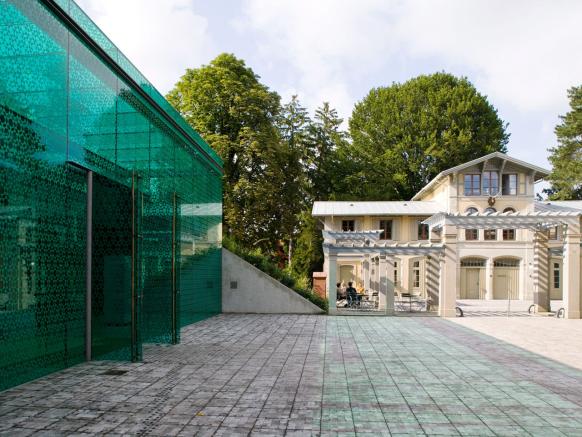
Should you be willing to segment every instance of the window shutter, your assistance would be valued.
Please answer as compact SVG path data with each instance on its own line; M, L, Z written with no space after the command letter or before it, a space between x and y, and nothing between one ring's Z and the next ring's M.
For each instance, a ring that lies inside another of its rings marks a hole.
M518 190L518 194L523 195L525 194L526 180L525 182L526 175L522 173L519 173L518 176L518 185L519 183Z
M398 241L400 238L400 226L401 218L395 218L393 219L392 230L392 240Z

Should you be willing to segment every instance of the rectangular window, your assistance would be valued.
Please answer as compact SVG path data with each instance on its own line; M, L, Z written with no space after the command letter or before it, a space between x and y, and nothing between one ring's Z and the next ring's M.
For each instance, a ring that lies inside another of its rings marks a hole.
M498 172L488 171L483 173L483 195L497 195L499 190L499 181Z
M516 236L515 229L503 229L503 240L515 240L516 238Z
M399 285L398 265L398 263L396 262L394 262L394 284L395 286Z
M548 229L547 233L549 241L550 240L558 240L558 234L559 236L558 230L558 226L556 226Z
M351 232L355 231L355 221L353 220L342 220L342 231L347 232Z
M502 195L517 195L517 174L502 174Z
M495 229L486 229L484 232L484 240L496 240L497 238L497 230Z
M478 230L479 229L466 229L465 232L465 240L470 241L477 240L479 239Z
M380 235L380 239L383 240L392 240L392 220L380 220L380 224L379 229L383 230L382 231Z
M428 240L429 238L429 227L427 224L423 224L419 222L418 225L418 240Z
M560 264L558 263L554 263L553 266L554 266L553 273L554 271L553 280L553 285L555 289L559 289L560 287Z
M420 262L416 260L413 264L413 288L419 288L420 286Z
M477 174L465 174L464 177L464 195L468 196L481 195L481 175Z

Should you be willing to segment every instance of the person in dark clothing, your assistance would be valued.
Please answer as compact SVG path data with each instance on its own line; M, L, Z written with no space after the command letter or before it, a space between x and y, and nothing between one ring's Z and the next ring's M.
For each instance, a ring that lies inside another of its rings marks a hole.
M352 282L348 282L348 287L346 290L348 301L349 306L352 306L358 303L358 299L357 290L353 287Z

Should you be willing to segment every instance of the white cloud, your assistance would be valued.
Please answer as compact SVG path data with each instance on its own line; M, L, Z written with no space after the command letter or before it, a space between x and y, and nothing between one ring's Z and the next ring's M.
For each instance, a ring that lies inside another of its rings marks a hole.
M362 97L354 94L354 89L361 82L371 83L371 76L382 81L367 86L388 85L403 67L417 66L418 73L426 71L419 67L429 65L438 70L450 70L458 74L471 74L470 79L496 102L512 106L518 110L564 110L566 89L582 81L582 2L567 1L441 0L391 1L369 0L351 1L318 0L246 0L245 18L238 21L238 30L256 32L261 36L260 55L286 63L296 72L295 85L312 105L328 98L348 116L353 101Z
M212 53L212 42L208 32L207 18L195 14L193 0L77 0L79 4L105 33L152 83L163 93L169 91L185 70L208 62Z
M557 110L563 108L566 101L566 89L582 82L582 22L582 3L571 1L510 1L498 0L476 1L442 1L409 2L399 18L398 35L411 56L439 56L451 65L467 66L479 73L475 80L485 92L500 102L510 104L521 110Z

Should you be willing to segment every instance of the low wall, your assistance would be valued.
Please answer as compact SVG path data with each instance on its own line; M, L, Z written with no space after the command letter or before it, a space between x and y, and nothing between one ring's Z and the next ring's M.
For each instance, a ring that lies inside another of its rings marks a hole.
M278 314L320 314L324 312L317 306L244 260L223 247L222 252L222 312L227 313L255 313Z

